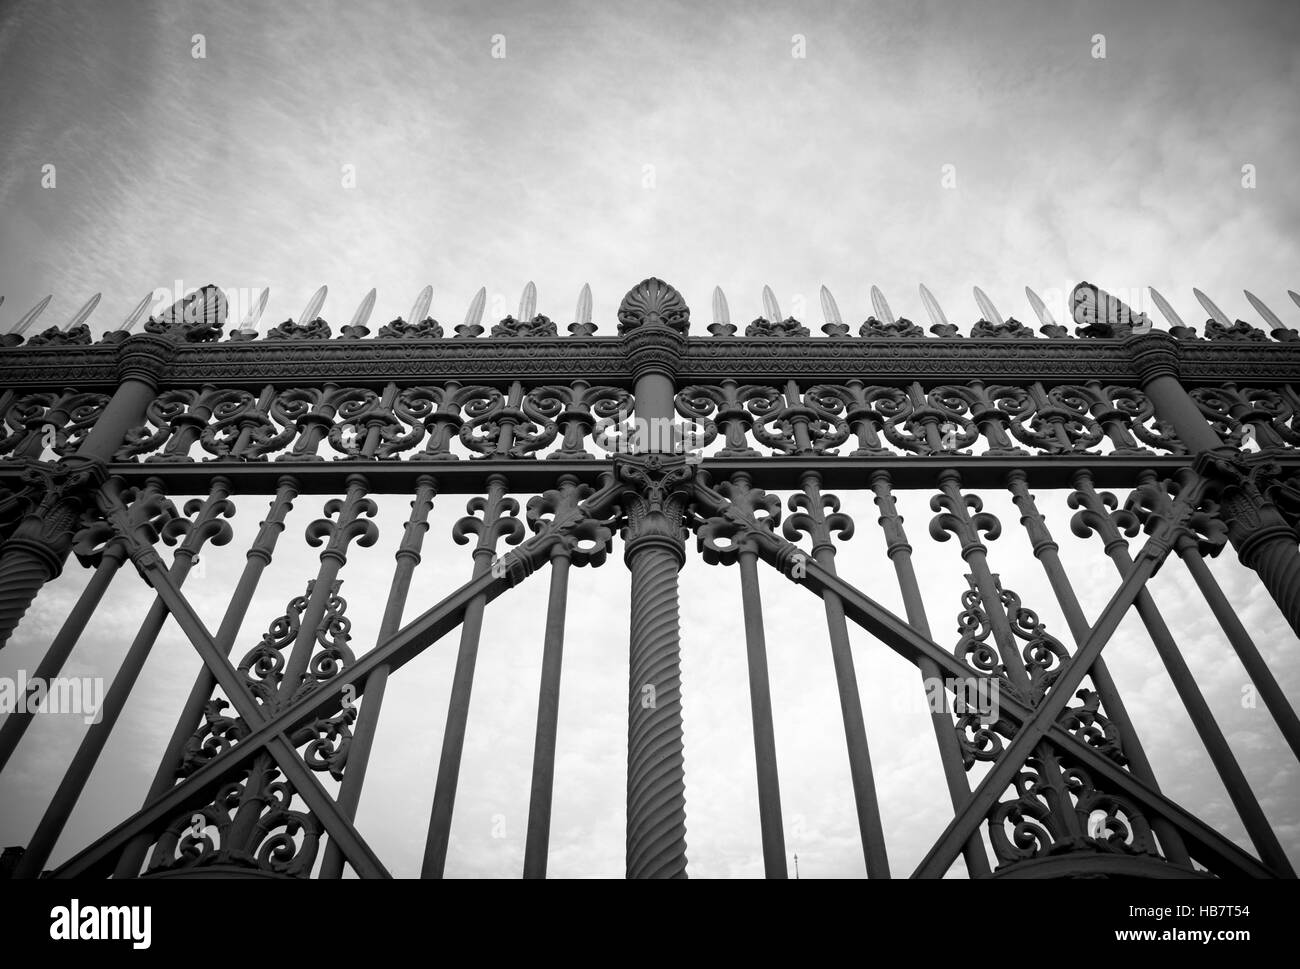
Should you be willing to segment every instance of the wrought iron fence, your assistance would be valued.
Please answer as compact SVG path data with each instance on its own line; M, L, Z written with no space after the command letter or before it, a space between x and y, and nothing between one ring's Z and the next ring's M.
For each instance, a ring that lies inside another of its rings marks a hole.
M855 336L823 287L823 339L763 295L764 314L739 334L719 289L707 337L690 336L690 310L674 287L651 277L624 296L614 335L598 336L586 287L564 338L527 287L518 313L483 331L484 291L451 335L431 316L428 288L408 315L369 332L373 290L338 335L322 317L324 287L299 317L258 333L266 296L225 336L226 295L208 286L146 322L147 298L118 329L93 341L87 323L97 296L66 324L23 339L48 298L0 340L0 646L7 642L35 598L73 556L91 575L32 679L57 678L115 574L129 561L156 595L31 842L6 854L13 876L40 876L168 618L175 619L204 663L163 752L143 807L48 873L49 877L216 875L384 877L387 870L354 822L390 676L454 629L461 635L421 871L438 878L445 865L484 610L504 591L543 569L550 574L523 875L546 875L569 569L602 566L618 542L630 576L626 875L681 878L687 871L678 574L692 547L709 564L739 567L765 874L787 875L759 574L762 562L821 600L830 643L863 855L869 876L891 874L848 630L860 626L919 670L921 692L943 684L930 718L953 816L914 874L940 877L961 857L970 876L1292 877L1293 867L1145 584L1172 552L1185 564L1292 751L1300 756L1300 720L1206 561L1229 543L1300 632L1299 336L1251 295L1270 332L1231 320L1199 292L1210 318L1199 336L1156 294L1168 331L1086 282L1070 295L1074 334L1030 291L1040 336L975 292L982 318L964 336L922 286L930 333L893 313L880 292ZM1128 612L1143 622L1255 848L1255 856L1164 795L1102 652ZM350 548L376 543L376 494L411 498L376 641L355 644L339 584ZM930 492L930 538L955 542L968 569L955 642L933 631L895 491ZM295 500L330 495L305 533L321 564L253 647L236 640ZM472 547L473 577L409 622L401 622L436 495L473 495L452 537ZM976 492L1008 491L1069 631L1052 633L989 564L987 544L1003 527ZM836 571L836 545L854 532L835 492L862 491L873 498L906 615L891 612ZM215 633L200 618L182 586L204 548L230 542L234 502L270 501ZM1069 489L1072 533L1099 541L1119 577L1108 605L1090 621L1034 496L1045 489ZM0 770L9 760L35 715L35 702L0 723Z

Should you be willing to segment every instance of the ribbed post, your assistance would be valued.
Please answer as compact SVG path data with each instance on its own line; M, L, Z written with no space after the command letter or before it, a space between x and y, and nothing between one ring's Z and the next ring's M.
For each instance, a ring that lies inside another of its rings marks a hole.
M1156 331L1130 338L1126 344L1142 379L1142 388L1151 401L1157 416L1171 425L1188 450L1197 457L1196 471L1216 482L1229 537L1242 563L1256 572L1296 634L1300 636L1300 554L1292 527L1267 497L1266 483L1258 477L1269 464L1270 451L1249 455L1225 446L1179 381L1180 345L1171 335Z
M631 878L686 877L684 748L681 697L679 609L677 574L684 560L666 541L655 543L644 540L625 556L631 575L626 877Z
M634 378L637 423L649 433L645 457L615 459L616 473L625 486L625 562L631 573L626 875L630 878L686 878L684 745L681 700L679 607L677 574L684 563L684 513L691 499L688 483L694 469L681 458L663 454L671 448L671 435L664 432L674 421L673 391L676 366L685 350L689 311L677 290L653 277L642 282L624 297L618 313L620 333Z
M94 506L94 491L105 479L104 467L124 441L126 433L142 421L148 404L156 395L160 377L174 347L171 341L141 334L126 340L119 348L119 385L75 455L50 465L29 460L27 475L29 510L0 549L0 649L6 643L43 585L60 574L82 512Z

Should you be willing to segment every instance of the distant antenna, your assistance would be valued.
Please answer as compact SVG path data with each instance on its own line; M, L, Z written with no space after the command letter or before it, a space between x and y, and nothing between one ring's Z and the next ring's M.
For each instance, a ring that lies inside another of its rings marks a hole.
M800 879L799 878L798 857L797 852L794 854L795 876L796 880Z

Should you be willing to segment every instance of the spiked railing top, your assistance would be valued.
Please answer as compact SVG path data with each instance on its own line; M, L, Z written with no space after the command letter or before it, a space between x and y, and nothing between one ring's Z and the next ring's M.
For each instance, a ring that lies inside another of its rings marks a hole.
M52 299L45 297L0 336L0 385L33 387L68 380L99 387L116 380L116 359L138 328L174 343L177 356L166 376L173 383L340 379L369 382L416 374L429 379L505 380L531 373L541 379L586 378L631 379L622 337L643 326L662 326L687 336L691 312L678 290L653 276L629 290L617 312L617 335L597 335L591 287L582 285L567 335L538 310L538 289L531 281L524 287L516 317L485 328L486 287L475 292L462 323L447 331L429 315L437 300L432 286L423 287L409 313L373 332L368 327L378 296L372 288L337 334L322 317L330 291L320 286L297 316L258 332L272 294L264 288L233 329L226 331L227 296L212 284L188 295L163 312L145 317L151 297L139 301L119 326L93 339L88 323L100 302L97 293L63 325L29 333ZM821 338L793 317L783 319L775 291L764 285L755 304L761 315L739 333L722 287L714 287L708 335L689 338L679 375L688 380L725 375L739 380L831 375L837 371L854 378L894 379L905 373L951 378L992 376L1055 381L1133 379L1135 372L1121 341L1168 324L1167 334L1181 349L1184 376L1194 381L1252 378L1278 382L1300 380L1300 333L1252 292L1244 295L1266 329L1229 317L1199 289L1193 295L1209 315L1202 334L1186 324L1160 292L1148 290L1158 317L1139 312L1086 281L1077 285L1067 298L1064 323L1031 287L1024 290L1037 330L1001 312L982 288L972 290L979 319L967 328L952 322L926 285L917 288L928 329L899 314L879 286L869 286L870 313L855 331L827 286L820 286Z
M1080 283L1069 296L1069 309L1076 325L1074 336L1098 338L1122 337L1156 328L1156 322L1089 283ZM226 320L225 296L214 286L207 286L146 321L146 329L188 342L219 342ZM1207 313L1205 339L1300 342L1300 323L1290 324L1249 290L1244 295L1267 329L1232 319L1198 288L1192 293ZM646 320L661 322L683 331L689 326L689 309L674 288L652 277L630 291L619 310L619 334ZM0 335L0 347L92 344L86 324L101 299L97 292L62 327L54 326L35 337L23 338L53 299L48 294ZM966 338L1034 339L1034 334L1016 319L1004 318L986 292L977 286L972 290L980 318ZM329 326L321 318L329 288L321 285L294 320L279 325L280 335L303 339L330 339ZM869 294L872 312L862 337L922 335L899 327L910 322L896 315L879 286L872 285ZM959 327L951 322L930 290L920 285L920 303L931 323L930 332L941 338L960 338ZM1045 301L1029 286L1024 291L1041 333L1052 339L1070 339L1068 328L1058 323ZM832 292L822 284L819 297L824 320L821 329L831 339L851 336ZM266 287L228 338L231 342L255 339L271 293ZM462 324L454 328L456 339L482 336L487 291L481 287L472 299ZM337 339L356 339L371 335L366 326L375 307L378 291L370 289ZM713 288L712 323L706 328L715 338L735 337L728 300L721 287ZM595 335L591 286L582 285L569 334L582 337ZM1201 340L1157 290L1149 288L1150 297L1177 339ZM152 300L146 295L115 329L104 331L99 342L118 343L134 330ZM800 323L795 319L784 320L772 287L764 286L759 298L763 323ZM530 280L523 289L515 322L530 323L538 320L536 286ZM432 286L423 287L404 323L411 326L426 320L435 295ZM762 337L804 335L788 325L781 332L762 331ZM1288 295L1300 307L1300 295L1288 289ZM529 332L521 335L540 336L548 333Z

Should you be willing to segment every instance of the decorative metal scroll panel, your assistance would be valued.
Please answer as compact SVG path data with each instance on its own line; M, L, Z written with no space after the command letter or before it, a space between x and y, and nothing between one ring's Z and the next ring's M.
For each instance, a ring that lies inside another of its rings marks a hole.
M630 576L626 874L630 877L684 877L689 797L683 763L678 572L689 555L739 569L765 873L788 874L758 569L761 561L821 600L834 664L863 856L869 876L891 875L848 630L857 625L918 669L924 691L942 682L945 701L930 717L953 817L913 874L938 878L960 857L972 877L1293 877L1288 857L1145 584L1171 553L1184 562L1294 754L1300 754L1300 720L1204 560L1230 545L1300 631L1299 338L1268 310L1269 333L1228 317L1198 293L1210 316L1200 336L1167 308L1168 332L1086 282L1071 295L1074 335L1030 292L1040 336L975 292L982 317L964 336L922 286L931 335L891 310L878 290L856 336L824 288L822 339L763 295L764 314L739 333L718 290L707 337L690 337L690 310L676 289L651 277L624 297L613 336L597 336L585 287L567 337L536 309L535 289L484 337L482 291L452 334L430 316L431 290L422 292L410 314L369 332L373 291L338 336L321 317L323 287L299 317L257 333L266 298L225 340L225 294L207 286L131 333L148 304L95 342L86 324L97 296L67 324L23 338L44 302L0 342L0 646L7 642L42 588L72 558L91 575L35 675L57 677L114 574L129 561L156 596L112 681L101 719L90 728L29 844L6 851L6 874L41 875L167 619L174 619L204 663L165 750L143 807L48 873L51 877L231 875L384 877L387 870L354 822L389 678L433 643L459 629L459 648L421 871L431 878L444 873L483 614L499 594L541 569L550 573L524 876L546 875L569 569L602 566L618 544ZM1102 651L1130 611L1144 624L1255 849L1252 855L1164 795ZM351 548L377 542L375 494L411 497L377 640L355 642L340 579ZM296 499L330 496L305 533L320 562L253 644L236 638ZM473 495L451 537L471 546L472 578L411 621L401 622L436 495ZM204 546L228 544L235 500L255 506L259 492L270 501L218 629L205 627L182 587ZM991 566L986 546L1003 528L975 491L1008 491L1068 628L1052 631ZM895 615L836 572L835 550L856 528L834 491L861 491L872 497L906 615ZM1069 488L1072 533L1099 540L1119 579L1108 606L1089 621L1033 494L1047 488ZM895 493L906 488L930 494L929 538L954 543L969 570L953 604L922 593ZM22 740L34 714L15 711L0 724L0 770ZM952 641L942 630L955 603L958 635ZM178 509L168 495L201 494Z

